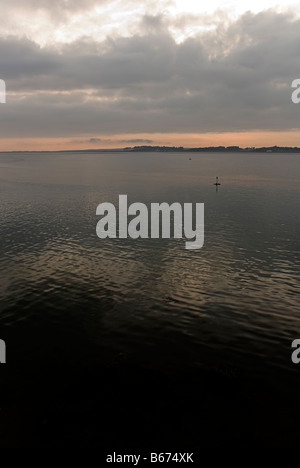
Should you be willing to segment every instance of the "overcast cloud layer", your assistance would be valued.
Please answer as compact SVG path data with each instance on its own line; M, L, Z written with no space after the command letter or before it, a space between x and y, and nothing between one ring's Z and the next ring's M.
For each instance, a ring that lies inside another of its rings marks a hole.
M0 40L0 77L6 81L8 103L0 105L0 134L1 138L40 137L70 137L87 135L91 143L101 142L102 135L136 134L137 138L129 141L143 142L137 134L229 132L263 130L280 131L299 129L300 107L291 102L291 82L300 76L300 20L290 12L280 13L273 9L256 14L247 12L233 21L221 10L214 15L184 15L174 18L163 13L154 15L144 14L132 23L132 32L105 36L98 39L87 34L71 41L57 42L49 41L43 45L32 37L20 36L18 31L9 33L2 26ZM53 22L63 22L68 13L67 1L54 0L51 14ZM174 35L174 30L180 26L187 28L189 23L191 27L202 25L202 29L179 41ZM75 11L98 5L106 6L107 2L77 0L71 4ZM27 7L43 6L43 1L27 1ZM16 11L22 8L23 2L15 0L12 4Z

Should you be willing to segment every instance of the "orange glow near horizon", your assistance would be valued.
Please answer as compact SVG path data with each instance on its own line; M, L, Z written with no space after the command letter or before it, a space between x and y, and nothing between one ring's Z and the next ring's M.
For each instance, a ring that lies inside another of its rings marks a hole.
M192 147L219 146L225 146L236 145L242 147L281 146L300 147L300 131L294 131L272 132L261 131L231 133L180 134L178 133L158 134L124 134L99 136L84 136L73 138L29 138L1 139L0 151L48 151L71 150L123 148L127 146L138 146L142 145L161 146L182 146L187 148Z

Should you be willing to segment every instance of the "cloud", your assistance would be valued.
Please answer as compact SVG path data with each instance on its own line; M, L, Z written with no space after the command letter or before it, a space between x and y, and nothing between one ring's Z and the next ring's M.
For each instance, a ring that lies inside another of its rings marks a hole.
M153 143L153 140L149 139L142 139L138 138L136 139L120 140L118 141L121 143L127 143L125 144L134 143L132 144L139 143L144 143L149 144Z
M16 16L19 14L28 15L34 13L42 12L48 16L53 21L57 21L61 22L65 20L67 16L78 14L80 12L88 11L96 6L105 6L112 0L51 0L51 3L47 0L25 0L11 0L0 7L5 16L13 11Z
M12 31L16 37L26 37L35 41L40 45L62 42L70 43L84 35L91 37L96 41L104 39L108 36L131 35L139 29L141 18L146 15L143 27L146 27L147 15L149 16L148 24L151 28L151 17L158 19L171 2L164 0L157 2L149 0L54 0L50 2L46 0L11 0L1 4L1 18L6 20L0 23L0 36L10 35Z
M35 137L89 135L100 135L179 132L183 133L228 132L259 130L287 130L299 127L299 107L291 103L291 81L299 77L300 63L299 51L300 35L300 21L287 14L281 14L270 10L258 14L246 13L228 25L220 24L213 30L205 30L179 43L175 41L164 18L145 16L143 22L147 25L142 33L98 41L85 37L67 44L41 46L29 39L10 36L0 38L1 78L6 81L7 95L7 104L0 106L0 137Z

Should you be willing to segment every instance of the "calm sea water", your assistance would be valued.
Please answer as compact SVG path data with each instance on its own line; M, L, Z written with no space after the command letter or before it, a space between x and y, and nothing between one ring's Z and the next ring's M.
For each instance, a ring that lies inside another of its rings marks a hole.
M143 371L169 382L176 376L181 382L196 379L184 396L187 401L193 395L193 411L199 411L197 399L211 408L213 418L221 416L221 428L227 430L223 408L230 403L231 413L251 427L246 436L238 436L241 429L230 427L233 440L238 437L244 443L251 441L265 420L266 428L258 435L261 442L278 444L297 437L300 412L297 396L300 390L300 367L291 362L291 342L300 336L299 276L300 190L300 156L296 154L118 153L44 153L4 154L0 154L1 218L0 292L1 296L0 338L5 339L7 348L7 365L1 366L3 398L21 408L38 400L41 407L61 400L60 388L70 388L78 369L89 372L89 378L80 377L80 388L85 387L85 401L95 401L83 381L93 386L95 369L117 369L137 384ZM129 203L175 202L205 204L205 241L202 250L185 250L183 239L99 239L96 235L96 205L106 201L118 205L118 194L127 194ZM10 430L10 434L26 432L26 416ZM211 440L220 441L213 431L209 415L205 414L204 419ZM183 394L174 394L169 388L167 400L173 397L175 408ZM217 175L221 183L218 192L213 184ZM58 429L53 422L51 441ZM145 388L153 388L148 381L144 376ZM267 405L269 410L264 417L262 411ZM90 410L85 407L80 413L87 414ZM258 408L253 421L253 407ZM71 438L69 425L65 431Z

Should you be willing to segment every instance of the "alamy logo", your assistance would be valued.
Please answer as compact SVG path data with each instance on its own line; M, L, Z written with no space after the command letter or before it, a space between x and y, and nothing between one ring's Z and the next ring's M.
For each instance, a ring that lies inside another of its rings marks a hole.
M4 340L0 339L0 363L6 363L6 345Z
M294 339L291 345L292 348L296 348L295 351L292 352L291 359L294 364L299 364L300 360L299 353L300 355L300 339Z
M291 97L292 101L292 102L296 104L300 102L300 79L294 79L291 85L291 87L296 88L292 93Z
M4 80L0 79L0 103L6 103L6 87L5 82Z
M151 203L150 216L147 207L144 203L135 202L128 206L127 199L127 195L119 195L119 204L118 217L116 208L113 204L107 202L99 204L96 210L97 215L103 216L97 224L96 231L97 235L100 239L111 238L125 238L129 237L133 239L142 238L150 238L154 239L171 237L171 222L173 218L173 238L180 238L184 237L190 240L185 243L185 249L200 249L204 243L204 203L196 203L195 210L195 222L193 222L193 203L183 203L183 209L180 203L175 202L170 205L167 203ZM128 219L129 215L134 218Z

